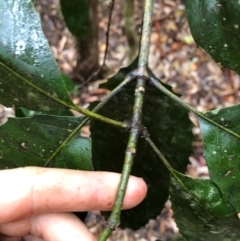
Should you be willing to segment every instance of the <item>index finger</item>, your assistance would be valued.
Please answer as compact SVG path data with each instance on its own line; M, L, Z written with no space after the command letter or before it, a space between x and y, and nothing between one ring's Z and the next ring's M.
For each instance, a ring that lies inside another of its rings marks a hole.
M50 168L30 167L20 168L0 171L0 224L3 223L11 222L35 215L44 213L61 212L85 211L94 210L109 210L112 208L118 184L120 179L120 175L115 173L101 172L92 172ZM142 201L146 194L147 188L145 183L142 179L135 177L130 177L123 205L123 208L127 209L137 205Z

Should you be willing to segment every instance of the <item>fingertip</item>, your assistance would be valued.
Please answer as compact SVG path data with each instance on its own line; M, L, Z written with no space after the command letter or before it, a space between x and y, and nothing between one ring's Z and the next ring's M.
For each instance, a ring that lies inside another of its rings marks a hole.
M145 197L147 193L147 185L145 181L141 178L133 176L130 176L126 192L123 204L123 209L128 209L132 208L137 205L141 203Z

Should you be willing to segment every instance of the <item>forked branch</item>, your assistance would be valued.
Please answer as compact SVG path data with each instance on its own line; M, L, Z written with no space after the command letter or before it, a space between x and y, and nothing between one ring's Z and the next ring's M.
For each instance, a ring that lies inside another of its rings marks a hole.
M133 113L131 123L131 128L128 142L127 147L125 153L125 158L121 177L116 196L114 206L105 228L100 236L99 241L106 241L109 236L114 229L120 224L120 217L123 201L133 162L135 154L137 150L137 144L139 136L141 132L142 122L142 114L143 104L145 89L145 82L146 80L144 76L147 76L147 67L149 52L150 41L151 27L151 23L153 7L153 0L145 0L144 13L142 33L141 42L138 65L138 72L141 77L137 78L137 83L135 89L135 97L133 109Z
M131 72L130 72L121 83L120 85L119 85L109 94L92 110L92 113L96 113L97 112L113 97L122 90L122 88L136 78L137 74L135 70ZM90 117L85 117L81 123L72 131L69 135L52 154L46 162L44 166L46 167L51 166L54 159L59 153L76 134L80 131L83 126L87 124L87 123L90 119ZM125 122L126 126L128 125Z

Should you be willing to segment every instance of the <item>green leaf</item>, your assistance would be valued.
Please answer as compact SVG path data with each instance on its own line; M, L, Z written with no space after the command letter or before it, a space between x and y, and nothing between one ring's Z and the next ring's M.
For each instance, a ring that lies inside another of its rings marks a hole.
M16 109L15 107L15 117L32 117L38 113L38 112L31 110L29 110L25 108L21 107L17 107ZM39 113L41 113L40 111Z
M143 123L148 129L153 140L171 163L176 170L184 171L188 162L188 158L192 150L191 146L192 140L191 128L192 126L188 118L188 113L177 104L151 86L146 86L146 93L145 102L143 110ZM136 156L132 170L132 174L144 178L149 187L146 199L137 207L127 211L122 211L121 216L121 226L136 229L146 224L150 218L154 218L159 214L161 209L168 198L168 191L170 178L169 173L147 143L141 138L138 144ZM129 133L99 122L92 120L91 123L92 145L93 164L96 170L104 170L108 171L121 172L123 164L125 151L127 144ZM108 103L103 107L99 113L118 120L131 120L134 95L135 81L126 87ZM100 86L112 90L116 85L122 81L125 75L135 68L135 64L121 70L113 77L105 84Z
M89 10L88 1L86 0L70 0L72 1L66 0L60 0L61 8L64 19L68 28L73 35L77 37L84 37L88 36L89 32L90 23L89 16Z
M6 106L24 107L33 110L48 111L58 109L70 108L73 104L68 94L65 86L63 82L58 68L53 58L50 50L41 28L39 15L36 13L30 0L7 0L5 1L0 1L0 89L0 103Z
M72 95L77 95L78 93L78 89L77 85L74 84L73 80L68 77L67 75L63 74L61 74L63 80L65 84L66 88L68 92L74 94Z
M240 5L238 1L214 0L186 0L185 3L188 21L193 37L197 44L207 51L213 58L214 60L222 66L231 68L238 73L240 73L240 44L239 46L240 38Z
M240 212L240 194L239 189L240 177L239 173L240 159L240 138L235 137L226 131L224 131L200 118L199 118L201 130L203 137L203 141L205 157L209 168L210 176L212 181L217 184L221 191L224 199L234 206L237 213ZM233 131L238 134L240 134L239 122L240 110L240 105L235 106L216 110L206 113L206 116L225 127Z
M209 241L239 241L240 237L239 220L232 205L225 201L220 190L211 180L201 179L193 179L175 171L173 176L171 176L170 194L175 221L180 229L180 233L189 241L202 241L200 240Z
M10 168L33 165L36 166L43 166L60 145L69 135L82 121L83 118L50 116L43 115L30 118L9 118L7 123L1 126L0 127L0 169ZM52 165L54 167L87 170L92 170L91 155L91 143L89 139L76 135L66 145L55 158Z

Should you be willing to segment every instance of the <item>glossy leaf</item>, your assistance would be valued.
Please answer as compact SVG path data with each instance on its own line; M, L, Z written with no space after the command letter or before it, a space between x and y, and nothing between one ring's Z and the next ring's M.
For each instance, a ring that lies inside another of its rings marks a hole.
M203 141L205 157L209 168L211 180L219 187L225 200L232 204L235 208L236 212L240 212L240 196L239 189L240 177L239 173L240 159L240 136L238 138L233 136L226 131L224 131L213 125L199 118L201 130L203 137ZM240 105L235 106L213 111L206 113L209 118L231 130L240 135L239 120L240 110Z
M219 64L224 67L228 67L239 73L240 73L240 44L239 46L240 38L240 5L238 1L227 0L186 0L185 3L188 21L193 37L198 46L199 46L206 50L213 58Z
M171 177L170 194L175 221L176 221L181 233L186 240L193 241L191 240L200 241L240 241L240 224L235 211L231 204L223 199L221 191L211 180L201 179L193 179L182 174L175 172L175 175Z
M0 2L0 76L0 103L8 107L12 106L23 107L34 110L45 111L68 108L74 105L68 95L65 85L62 80L59 70L52 56L50 49L44 36L41 28L39 15L36 13L30 0L5 0Z
M65 85L68 92L74 95L77 95L78 93L78 86L74 84L73 80L66 75L65 74L61 74L63 80Z
M151 86L147 86L145 102L143 110L143 123L148 129L153 140L170 161L174 168L180 171L184 171L191 151L192 136L191 131L192 126L188 118L188 113L182 108L160 92L155 89ZM143 178L147 183L149 188L147 198L137 207L127 211L122 211L121 216L121 226L136 229L146 224L150 218L154 218L159 214L161 209L168 198L169 179L170 179L169 173L147 143L140 138L134 164L132 170L132 174ZM129 133L99 122L92 120L91 123L92 145L93 165L96 170L102 170L118 172L122 172L123 161ZM118 120L131 120L134 95L135 81L125 88L107 104L103 107L99 113ZM111 90L121 81L127 73L134 69L134 64L129 67L121 69L119 73L102 86Z
M83 118L69 117L63 117L42 115L40 116L35 116L31 118L9 118L8 122L0 127L0 169L11 168L23 166L28 166L32 165L37 166L43 166L49 158L69 135L81 122ZM89 139L75 135L57 155L53 161L52 167L54 167L87 170L92 170L91 155L91 143Z
M86 37L89 33L90 22L89 13L88 1L86 0L70 0L72 1L66 0L60 0L61 8L64 19L68 28L73 35L77 37Z

